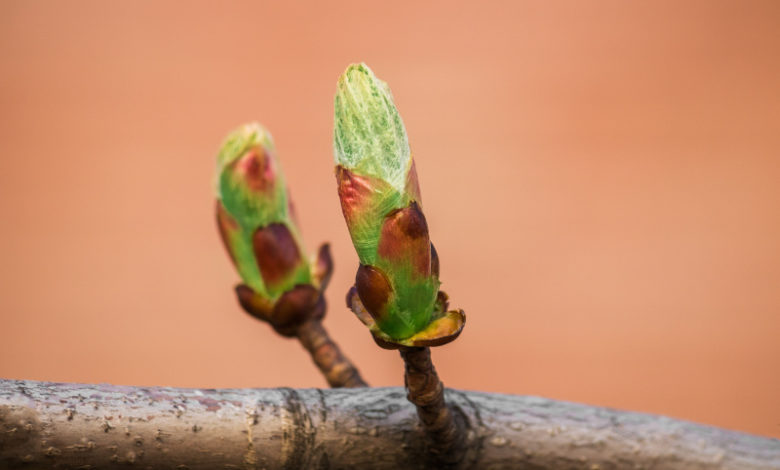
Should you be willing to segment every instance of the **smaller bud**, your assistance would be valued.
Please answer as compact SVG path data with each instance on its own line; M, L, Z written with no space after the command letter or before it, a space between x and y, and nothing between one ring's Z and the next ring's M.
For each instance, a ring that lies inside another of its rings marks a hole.
M257 123L242 126L227 137L217 157L217 193L218 197L217 216L220 233L228 252L244 282L255 292L273 301L294 285L311 282L310 268L299 239L297 228L293 222L285 180L275 157L275 148L270 133Z

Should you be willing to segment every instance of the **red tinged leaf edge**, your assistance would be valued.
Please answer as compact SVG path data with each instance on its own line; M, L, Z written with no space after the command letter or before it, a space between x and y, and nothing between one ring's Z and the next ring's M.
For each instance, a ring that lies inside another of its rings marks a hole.
M358 295L363 305L375 321L381 321L386 314L388 304L393 293L391 284L387 277L380 269L367 265L360 265L356 274L355 287Z

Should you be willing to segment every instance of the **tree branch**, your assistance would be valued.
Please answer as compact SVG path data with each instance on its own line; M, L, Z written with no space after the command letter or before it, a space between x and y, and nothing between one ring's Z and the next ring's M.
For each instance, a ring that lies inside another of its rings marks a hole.
M414 407L407 402L402 388L378 388L319 390L267 389L192 389L128 387L0 380L0 468L107 468L127 468L129 464L142 468L187 469L256 469L332 468L419 469L425 466L424 444ZM451 390L445 390L447 402L466 424L465 454L459 468L600 469L642 468L647 469L780 469L780 441L661 417L529 397Z

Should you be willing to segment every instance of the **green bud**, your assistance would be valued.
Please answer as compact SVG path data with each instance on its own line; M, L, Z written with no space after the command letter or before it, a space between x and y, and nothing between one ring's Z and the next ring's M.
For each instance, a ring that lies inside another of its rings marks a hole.
M217 158L217 220L222 238L228 252L245 284L263 298L270 302L276 301L282 294L299 284L310 284L312 280L311 270L298 229L292 218L285 180L276 158L273 140L267 130L256 122L241 127L229 135L223 144Z
M439 288L438 259L432 260L431 247L427 224L422 209L417 177L404 126L387 84L378 79L364 63L349 66L339 80L335 104L334 154L337 167L338 190L346 222L361 263L356 280L356 291L379 330L393 340L408 338L426 329L434 318L434 308Z

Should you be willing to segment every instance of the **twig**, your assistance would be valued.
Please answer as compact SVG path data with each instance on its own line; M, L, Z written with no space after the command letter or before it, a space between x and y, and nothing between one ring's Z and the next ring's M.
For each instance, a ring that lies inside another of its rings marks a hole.
M311 320L302 324L296 331L296 335L301 344L310 354L314 362L325 377L329 385L334 388L341 387L367 387L356 367L342 353L337 345L329 336L320 320Z
M458 420L452 410L446 405L444 395L444 387L433 365L429 348L403 347L398 350L405 363L405 383L408 400L416 406L418 416L428 439L432 460L436 463L451 465L461 461L465 451L464 440L464 422Z

